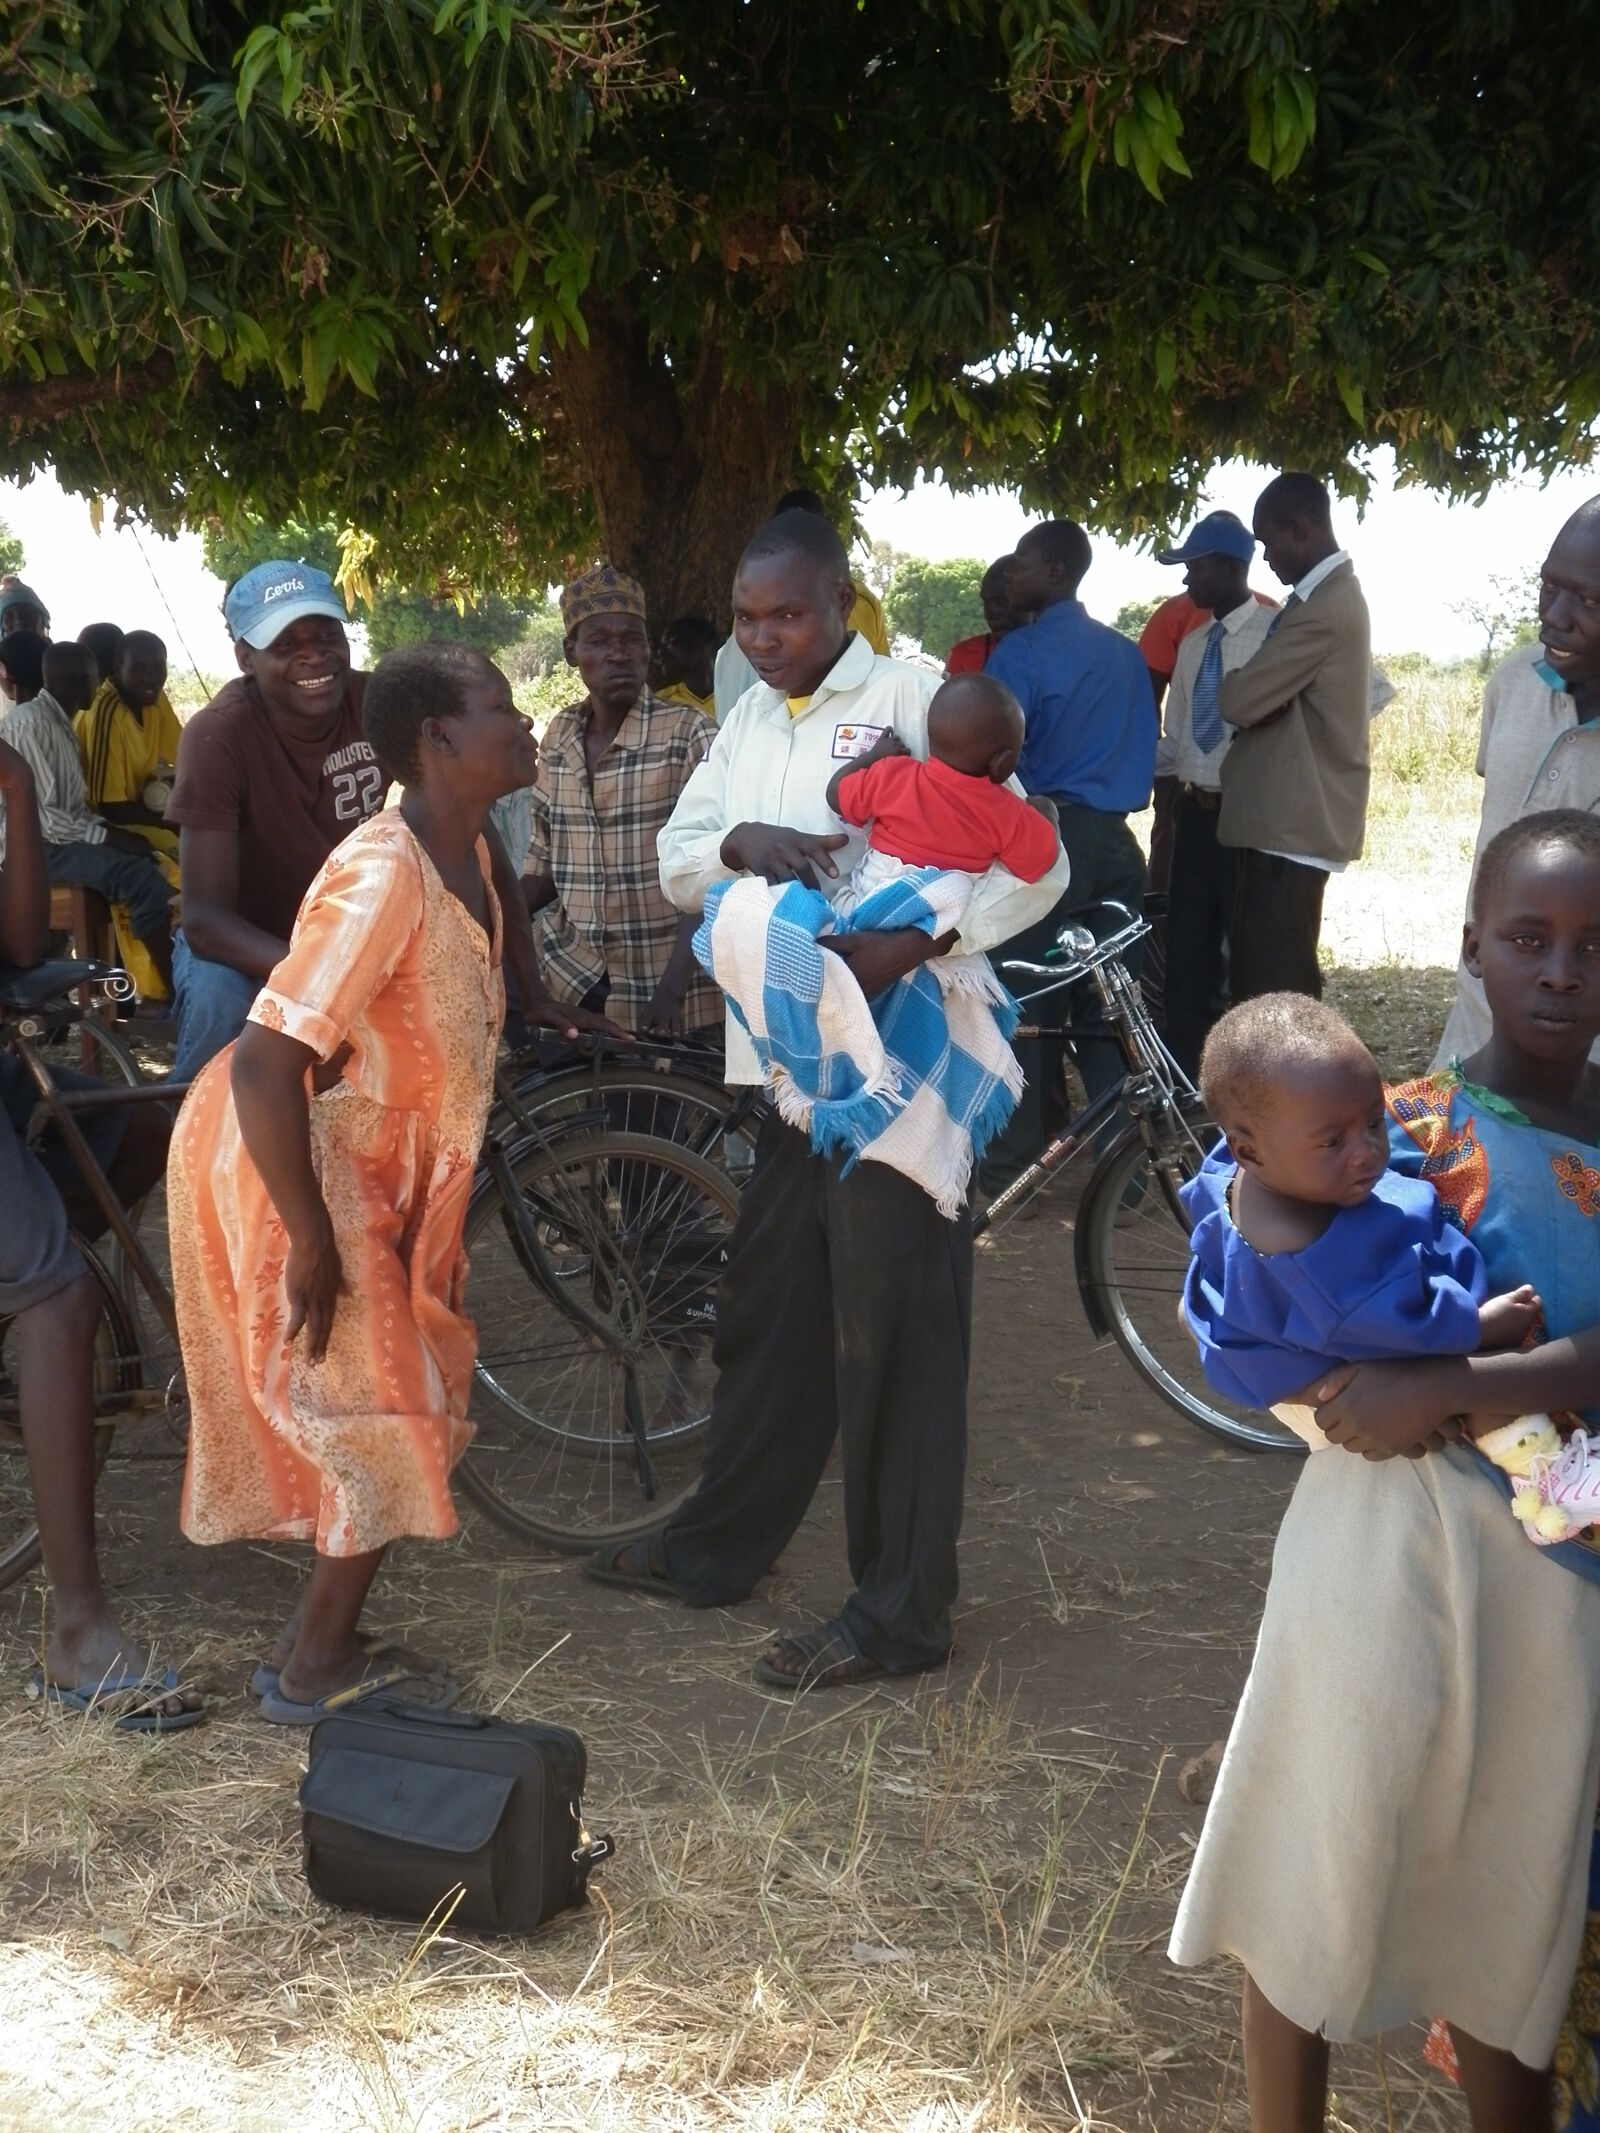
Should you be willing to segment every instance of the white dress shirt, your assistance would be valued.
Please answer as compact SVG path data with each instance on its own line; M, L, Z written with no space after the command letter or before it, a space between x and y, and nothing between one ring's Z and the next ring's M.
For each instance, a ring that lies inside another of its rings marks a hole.
M1220 766L1235 730L1224 725L1222 742L1207 752L1195 744L1192 728L1192 700L1212 622L1193 628L1180 644L1163 708L1163 736L1158 758L1158 773L1175 774L1183 784L1220 791ZM1253 595L1220 619L1224 633L1221 643L1222 672L1226 674L1245 665L1264 641L1278 610L1264 606Z
M1517 649L1494 670L1485 687L1477 771L1484 781L1484 797L1473 867L1492 838L1523 815L1560 808L1600 813L1600 721L1579 725L1573 698L1542 667L1542 647L1536 645ZM1458 963L1455 999L1433 1065L1437 1068L1478 1051L1489 1038L1492 1022L1481 982ZM1600 1064L1599 1041L1590 1055Z
M661 885L670 902L683 911L699 911L712 884L735 877L721 859L721 843L742 822L766 823L818 835L847 832L848 841L832 855L839 876L822 884L831 898L843 893L867 842L861 830L850 830L826 805L826 790L834 772L891 726L915 757L928 759L927 706L942 682L936 671L877 655L859 634L852 638L803 711L792 718L783 694L758 681L732 707L707 758L695 769L657 841ZM1055 866L1039 882L1026 885L997 864L978 880L964 918L955 952L981 952L996 946L1047 914L1067 889L1069 870L1065 852L1059 852ZM760 1082L760 1066L747 1036L730 1015L727 1026L727 1078L730 1083Z

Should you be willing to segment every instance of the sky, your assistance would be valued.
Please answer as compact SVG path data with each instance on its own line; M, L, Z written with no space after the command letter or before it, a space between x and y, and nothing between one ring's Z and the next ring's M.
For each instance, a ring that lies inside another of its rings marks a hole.
M1477 652L1482 646L1477 627L1454 611L1455 602L1489 591L1491 578L1537 567L1561 524L1579 502L1600 489L1600 473L1565 476L1542 488L1533 480L1502 485L1482 507L1449 503L1420 489L1396 490L1390 461L1380 456L1373 494L1362 516L1343 502L1335 506L1335 532L1351 553L1371 610L1376 652L1420 651L1443 661ZM172 667L216 678L234 671L232 652L220 615L221 584L205 570L198 535L167 541L143 527L116 530L109 504L96 534L86 500L67 496L49 476L22 486L0 482L0 516L23 540L27 555L24 576L48 605L56 635L73 635L91 619L150 628L167 639ZM886 491L864 498L859 512L869 538L936 560L967 554L987 561L1009 550L1030 522L1014 495L999 490L955 497L939 483L922 483L908 495ZM1124 603L1180 590L1181 571L1096 534L1093 565L1082 592L1089 611L1109 623ZM1247 521L1265 476L1260 469L1236 462L1220 468L1207 488L1207 507L1233 509ZM1279 590L1258 558L1253 579L1265 591Z

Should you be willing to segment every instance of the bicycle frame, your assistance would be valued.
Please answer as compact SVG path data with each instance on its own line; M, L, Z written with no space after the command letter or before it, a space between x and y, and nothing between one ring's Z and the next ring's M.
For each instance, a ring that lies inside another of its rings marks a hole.
M187 1091L187 1084L156 1083L147 1089L59 1090L33 1046L23 1024L10 1033L40 1097L27 1132L32 1141L37 1125L45 1119L54 1124L71 1158L173 1340L179 1340L174 1298L144 1249L133 1224L76 1122L74 1112L156 1102L178 1102Z
M1124 924L1104 940L1097 940L1085 925L1067 925L1058 933L1058 944L1070 959L1062 963L1004 962L1001 971L1046 978L1052 981L1020 999L1025 1008L1089 978L1094 982L1106 1017L1105 1033L1115 1037L1129 1070L1099 1097L974 1219L973 1234L978 1237L1032 1194L1053 1172L1074 1160L1118 1111L1127 1110L1152 1148L1157 1138L1147 1121L1156 1116L1175 1126L1197 1154L1206 1153L1186 1121L1186 1110L1199 1106L1199 1093L1168 1050L1151 1021L1137 983L1122 960L1123 952L1151 931L1149 924L1118 902L1109 899L1097 908L1121 914ZM1016 1036L1068 1036L1048 1026L1020 1025Z

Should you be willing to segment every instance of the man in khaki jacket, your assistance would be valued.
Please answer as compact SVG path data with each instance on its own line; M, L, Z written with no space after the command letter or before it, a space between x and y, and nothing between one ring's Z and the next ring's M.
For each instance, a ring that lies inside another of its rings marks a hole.
M1273 573L1293 589L1254 658L1221 679L1221 718L1237 732L1222 764L1218 841L1239 852L1234 910L1229 931L1231 996L1235 1002L1278 989L1320 996L1323 987L1317 956L1325 881L1361 854L1369 783L1370 639L1368 612L1349 559L1335 539L1327 490L1311 475L1285 472L1268 485L1256 503L1252 527Z

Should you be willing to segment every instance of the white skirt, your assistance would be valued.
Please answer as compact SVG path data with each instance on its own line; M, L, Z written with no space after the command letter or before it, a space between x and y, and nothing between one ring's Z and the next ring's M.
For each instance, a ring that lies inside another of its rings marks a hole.
M1587 1874L1600 1770L1600 1586L1543 1557L1467 1453L1454 1448L1413 1461L1328 1453L1308 1459L1278 1535L1261 1633L1170 1943L1172 1960L1193 1966L1223 1953L1238 1958L1271 2004L1301 2028L1343 2041L1435 2014L1535 2068L1549 2064L1570 1991L1585 1917Z

